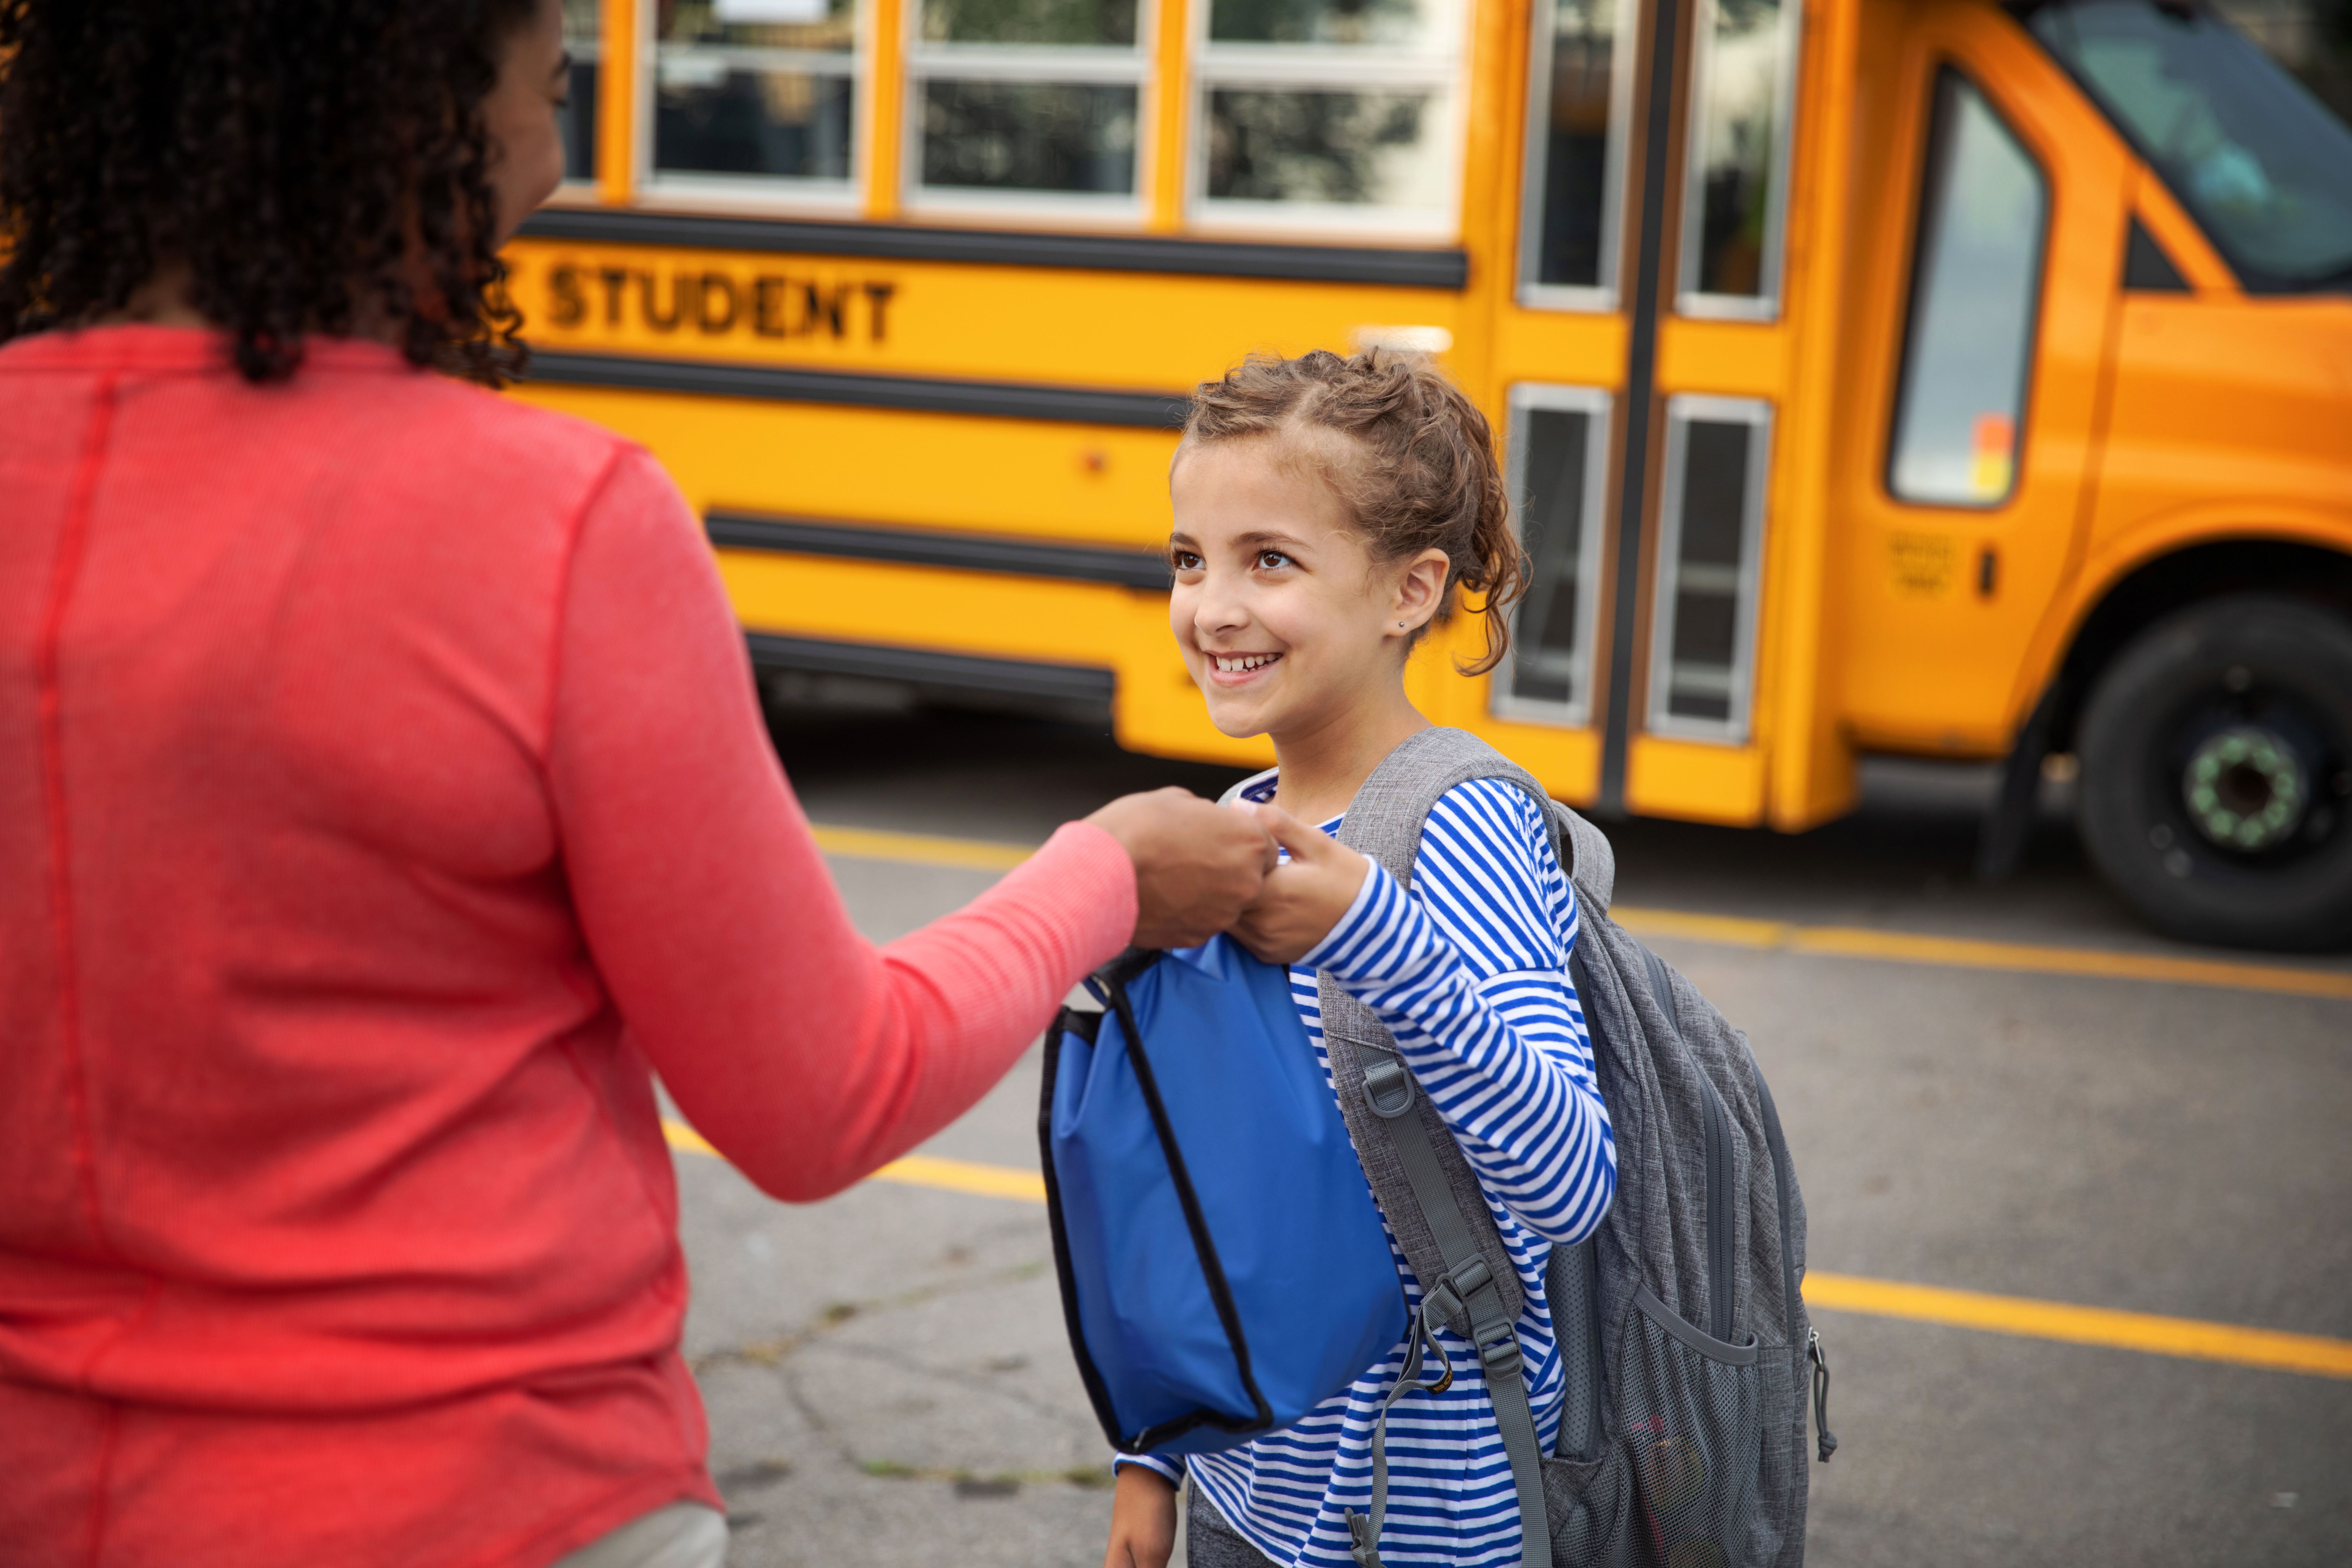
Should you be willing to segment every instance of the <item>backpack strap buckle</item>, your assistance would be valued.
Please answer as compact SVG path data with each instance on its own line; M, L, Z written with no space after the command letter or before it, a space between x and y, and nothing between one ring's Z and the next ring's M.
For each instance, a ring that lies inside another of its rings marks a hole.
M1362 1052L1364 1062L1363 1080L1366 1100L1374 1114L1389 1121L1401 1117L1413 1110L1414 1084L1412 1075L1396 1056L1369 1051Z
M1523 1370L1523 1357L1515 1333L1510 1323L1497 1321L1478 1325L1473 1338L1482 1363L1490 1379L1517 1377Z

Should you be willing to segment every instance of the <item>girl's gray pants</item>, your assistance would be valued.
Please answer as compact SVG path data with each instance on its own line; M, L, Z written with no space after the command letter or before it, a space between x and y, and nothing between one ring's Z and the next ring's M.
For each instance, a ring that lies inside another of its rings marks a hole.
M1271 1560L1238 1534L1196 1487L1187 1484L1186 1558L1188 1568L1272 1568Z

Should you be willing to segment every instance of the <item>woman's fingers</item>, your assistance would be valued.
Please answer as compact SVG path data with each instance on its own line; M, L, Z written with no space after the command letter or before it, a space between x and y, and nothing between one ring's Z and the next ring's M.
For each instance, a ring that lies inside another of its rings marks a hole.
M1321 942L1351 906L1368 875L1369 862L1355 851L1275 807L1261 805L1256 813L1257 822L1291 854L1290 861L1268 874L1256 899L1250 902L1229 930L1242 944L1268 963L1295 963Z
M1259 891L1273 847L1261 824L1252 817L1223 809L1172 786L1159 791L1120 797L1087 818L1119 838L1137 868L1138 917L1132 941L1148 948L1185 947L1203 941L1229 924Z

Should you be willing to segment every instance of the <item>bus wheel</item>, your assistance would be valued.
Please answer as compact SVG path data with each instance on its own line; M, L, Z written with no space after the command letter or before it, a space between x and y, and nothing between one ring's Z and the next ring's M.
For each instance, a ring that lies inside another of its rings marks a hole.
M2352 625L2342 616L2284 596L2242 594L2187 607L2144 629L2102 673L2084 711L2076 749L2081 760L2080 831L2098 868L2154 926L2185 940L2277 949L2328 949L2352 942Z

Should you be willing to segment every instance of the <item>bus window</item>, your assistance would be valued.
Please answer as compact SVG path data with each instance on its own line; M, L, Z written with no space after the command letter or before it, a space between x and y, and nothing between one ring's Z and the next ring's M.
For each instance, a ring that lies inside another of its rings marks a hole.
M2233 29L2201 10L2161 8L2144 0L2088 0L2042 5L2030 18L2031 30L2078 79L2191 212L2252 291L2294 291L2352 284L2352 132L2296 80Z
M1577 726L1591 722L1595 617L1599 594L1611 398L1605 391L1575 387L1522 385L1512 388L1507 486L1516 501L1520 541L1529 558L1528 589L1515 611L1513 657L1507 686L1496 681L1498 713Z
M1037 205L1037 198L1078 198L1092 205L1130 209L1137 188L1138 123L1145 57L1139 47L1136 0L920 0L917 37L909 56L910 94L919 147L916 184L926 202Z
M1762 401L1679 395L1667 403L1665 459L1652 630L1647 726L1653 731L1738 743L1747 740L1761 556L1762 505L1769 462L1770 408Z
M2337 118L2352 123L2352 26L2346 26L2337 0L2214 0L2213 10L2304 84Z
M1634 0L1537 0L1532 34L1520 300L1530 306L1613 309L1634 35Z
M566 105L558 111L559 132L564 151L566 183L591 184L596 179L597 92L601 50L601 0L563 0L563 37L570 62Z
M659 0L656 19L651 172L654 187L694 194L847 194L851 165L856 29L854 0Z
M1800 5L1790 0L1699 0L1680 250L1680 310L1686 315L1770 320L1777 312Z
M1196 204L1199 216L1213 223L1380 229L1437 236L1453 231L1458 117L1454 104L1465 15L1454 0L1206 0L1204 38L1198 56L1203 134L1196 154Z
M1994 506L2006 500L2014 487L2049 207L2046 180L2027 152L1971 84L1948 68L1939 75L1921 196L1910 317L1898 394L1888 484L1902 500L1937 505Z

